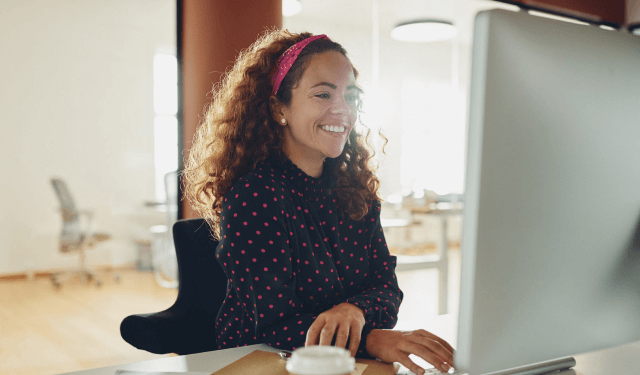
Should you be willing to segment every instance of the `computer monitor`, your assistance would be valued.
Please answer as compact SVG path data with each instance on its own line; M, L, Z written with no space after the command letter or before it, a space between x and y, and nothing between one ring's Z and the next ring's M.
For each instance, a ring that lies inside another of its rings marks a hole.
M463 215L461 286L457 347L455 366L472 374L481 374L577 354L640 340L640 246L637 238L640 215L640 38L625 31L612 31L589 25L579 25L517 12L492 10L477 14L475 23L468 137L465 203Z

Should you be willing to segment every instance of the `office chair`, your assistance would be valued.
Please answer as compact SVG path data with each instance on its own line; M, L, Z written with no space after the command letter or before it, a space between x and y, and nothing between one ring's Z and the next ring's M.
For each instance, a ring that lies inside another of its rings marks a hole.
M55 273L50 274L51 281L56 288L60 287L63 280L78 276L84 277L89 281L95 280L97 286L101 286L102 281L93 270L86 266L86 255L85 251L98 243L111 239L110 235L103 233L93 233L92 226L93 212L84 210L77 210L74 201L66 184L62 179L52 177L51 182L58 198L60 205L60 210L62 217L62 227L59 239L59 250L63 253L77 252L79 255L79 267L73 270Z
M178 263L178 274L179 282L177 299L173 305L164 311L154 313L130 315L121 322L120 330L122 338L134 347L157 354L176 353L182 355L216 350L215 322L218 311L226 296L227 278L215 257L215 251L218 244L211 236L210 228L203 218L177 221L173 226L173 235Z

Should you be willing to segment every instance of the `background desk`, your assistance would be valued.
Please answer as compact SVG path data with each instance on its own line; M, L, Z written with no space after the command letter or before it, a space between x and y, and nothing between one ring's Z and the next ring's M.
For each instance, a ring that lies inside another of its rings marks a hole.
M207 372L211 373L220 369L255 350L275 352L280 351L263 344L203 353L152 360L69 373L76 375L114 375L116 370L149 371L180 372ZM575 355L577 364L574 368L577 375L635 375L640 374L640 341L610 349L585 354ZM455 347L456 335L456 317L452 315L441 315L435 317L431 322L418 324L411 322L400 324L396 328L402 330L414 329L419 326L441 337L449 342Z

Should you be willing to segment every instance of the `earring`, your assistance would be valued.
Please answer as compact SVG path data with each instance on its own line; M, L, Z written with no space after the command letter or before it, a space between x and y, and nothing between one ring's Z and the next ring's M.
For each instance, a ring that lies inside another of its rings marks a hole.
M281 122L283 125L286 124L286 119L283 118L282 120L281 118Z

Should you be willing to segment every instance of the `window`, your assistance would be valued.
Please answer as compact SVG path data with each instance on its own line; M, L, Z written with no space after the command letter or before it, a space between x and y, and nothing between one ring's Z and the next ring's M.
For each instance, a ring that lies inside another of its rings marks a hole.
M179 157L178 148L178 122L176 117L178 106L177 94L178 90L177 61L175 55L163 53L157 53L154 58L154 110L155 114L154 123L154 154L155 176L155 193L157 201L166 201L166 195L164 177L169 172L177 170Z
M464 105L463 93L456 91L450 83L426 83L421 80L403 80L401 91L401 120L402 124L401 171L401 180L404 190L418 192L432 190L439 194L462 193L463 189L464 155Z

